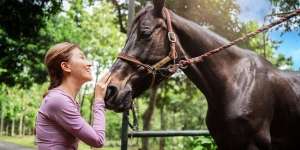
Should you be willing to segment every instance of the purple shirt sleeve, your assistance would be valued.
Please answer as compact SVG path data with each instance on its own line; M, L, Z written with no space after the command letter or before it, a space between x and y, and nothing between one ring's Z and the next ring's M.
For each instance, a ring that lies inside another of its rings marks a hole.
M67 131L87 144L94 147L101 147L104 145L105 137L105 105L103 100L95 100L95 102L93 106L93 126L90 126L81 116L78 108L74 101L66 97L63 97L66 99L61 99L58 101L48 101L52 104L49 104L48 116Z

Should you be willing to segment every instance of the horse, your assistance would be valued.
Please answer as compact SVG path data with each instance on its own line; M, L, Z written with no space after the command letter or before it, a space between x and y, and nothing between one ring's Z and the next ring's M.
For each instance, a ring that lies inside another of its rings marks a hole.
M185 68L181 68L184 73L196 86L205 96L208 104L206 123L210 133L216 143L219 150L294 150L299 149L300 128L300 76L299 72L287 71L278 70L268 61L251 50L241 48L237 46L233 46L206 58L200 63L191 64ZM164 0L153 0L153 5L146 5L136 16L130 28L126 43L120 54L110 69L110 82L107 88L105 99L106 107L117 112L124 112L131 108L133 99L138 96L151 86L155 86L172 75L172 71L160 70L166 72L154 71L174 63L179 60L198 56L207 52L211 49L225 45L229 41L206 28L184 18L165 8L164 4Z

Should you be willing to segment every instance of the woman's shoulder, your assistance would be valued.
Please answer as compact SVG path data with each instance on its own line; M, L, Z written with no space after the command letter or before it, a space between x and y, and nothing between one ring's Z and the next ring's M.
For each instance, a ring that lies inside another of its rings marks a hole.
M48 91L48 93L44 98L44 105L49 108L53 110L53 109L57 109L68 106L73 106L74 104L72 98L67 94L63 91L59 89L55 88Z
M72 100L72 97L62 90L58 88L54 88L54 89L49 90L47 96L46 94L45 98L61 98L68 99Z

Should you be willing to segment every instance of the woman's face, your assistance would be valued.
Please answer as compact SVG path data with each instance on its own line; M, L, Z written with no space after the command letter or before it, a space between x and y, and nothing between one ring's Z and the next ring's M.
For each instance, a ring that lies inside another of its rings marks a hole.
M86 57L82 51L78 48L74 48L71 52L70 60L68 62L70 69L69 75L70 75L77 79L83 83L87 81L88 81L92 80L91 65L91 64L86 58Z

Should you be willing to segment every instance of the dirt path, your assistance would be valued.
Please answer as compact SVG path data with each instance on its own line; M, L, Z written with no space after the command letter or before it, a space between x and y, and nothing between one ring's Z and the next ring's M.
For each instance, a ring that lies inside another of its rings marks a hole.
M33 150L35 149L29 148L23 147L15 144L6 142L0 141L0 150Z

